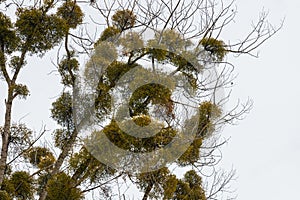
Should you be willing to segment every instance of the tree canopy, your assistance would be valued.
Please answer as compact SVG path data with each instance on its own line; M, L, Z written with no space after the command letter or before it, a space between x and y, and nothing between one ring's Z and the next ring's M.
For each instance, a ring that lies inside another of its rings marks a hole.
M134 187L140 191L136 198L145 199L172 199L176 200L191 199L200 200L221 199L234 175L234 171L226 173L213 170L219 161L218 149L226 142L220 139L221 129L224 125L233 123L251 108L251 102L225 111L224 104L230 99L230 94L226 95L224 89L232 86L234 65L228 60L230 55L245 55L255 56L255 50L282 28L269 28L265 13L261 14L252 31L243 38L237 41L222 37L223 28L234 21L236 14L234 2L212 1L155 0L133 1L93 1L87 2L72 0L50 0L24 1L2 0L0 4L0 78L6 85L4 124L0 128L2 142L0 162L0 199L80 200L97 191L97 199L130 199L126 187L120 186L120 182ZM41 146L37 144L49 132L44 129L37 137L25 123L15 123L11 113L17 97L25 100L30 93L26 83L20 83L19 78L23 68L30 68L29 57L42 57L50 50L57 50L57 62L55 66L61 78L62 91L60 95L52 104L50 117L58 124L52 132L53 140L47 145ZM213 169L211 174L202 173L205 168ZM182 172L182 178L176 171Z

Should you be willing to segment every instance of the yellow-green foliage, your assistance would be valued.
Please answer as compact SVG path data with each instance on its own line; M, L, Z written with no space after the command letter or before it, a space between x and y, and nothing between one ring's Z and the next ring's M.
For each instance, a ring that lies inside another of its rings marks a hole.
M137 66L138 65L129 65L126 63L121 62L117 61L113 61L108 67L104 75L105 76L105 80L107 80L107 83L111 86L109 87L114 87L118 80L127 72L131 69Z
M155 135L151 137L143 138L137 138L133 136L129 135L121 130L116 122L113 121L108 125L100 132L96 132L92 133L88 146L90 146L90 149L95 148L97 152L101 153L106 151L106 147L100 146L98 141L102 141L105 136L115 145L122 149L127 150L133 152L140 152L138 153L146 152L150 152L170 143L175 135L176 135L176 131L169 127L167 128L163 128ZM126 120L120 125L126 126L127 130L133 133L138 133L135 126L129 126ZM164 124L157 124L154 120L153 122L154 126L147 126L144 128L149 128L151 133L151 127L160 127Z
M44 5L43 6L44 9L46 10L50 8L53 8L54 7L56 2L53 0L43 0Z
M87 149L83 147L79 152L74 154L70 159L70 168L74 173L76 175L76 179L80 179L85 176L89 183L96 183L102 179L104 177L110 176L110 175L114 174L115 170L110 168L111 167L107 166L100 162L92 155L90 153Z
M14 195L17 199L33 199L34 187L34 181L33 179L27 172L23 171L18 171L13 173L10 179L10 181L13 186L15 190Z
M51 166L55 162L55 158L50 150L46 148L42 147L33 147L26 153L25 158L27 158L31 164L40 168L41 169L47 169L47 167Z
M196 80L196 76L198 76L201 71L203 67L199 64L197 56L194 52L190 51L183 51L178 55L174 53L168 55L169 59L173 65L174 64L177 68L178 66L178 71L181 71L182 73L186 73L186 75L193 76Z
M87 82L87 84L91 84L93 89L94 87L95 89L97 83L99 82L99 76L108 70L105 69L110 65L116 60L118 56L116 48L114 44L110 42L106 41L103 41L96 45L93 53L90 60L87 63L85 67L84 73L84 77Z
M196 138L198 139L195 139L185 152L178 158L177 163L181 166L185 166L190 165L198 161L200 157L200 148L202 144L202 139L200 138Z
M74 84L74 83L70 74L71 71L75 76L78 71L79 67L79 62L74 58L69 59L63 59L60 63L58 67L58 70L62 78L62 83L67 86L72 86L70 85Z
M148 126L151 122L151 118L149 116L145 115L140 115L138 116L134 116L133 119L134 123L141 127Z
M48 194L46 200L79 200L83 199L83 196L79 188L74 187L74 182L71 177L66 174L62 172L52 177L48 182L47 192Z
M169 61L176 66L183 68L187 63L187 60L182 57L181 54L187 49L185 48L191 45L190 41L183 38L181 34L180 34L174 30L167 29L162 33L156 33L154 39L152 39L148 40L147 47L148 45L148 51L151 57L153 57L158 61Z
M10 196L9 195L6 191L0 190L0 199L3 200L11 200Z
M222 112L220 108L215 104L209 101L205 101L200 104L199 109L198 115L193 116L193 117L185 122L185 126L184 130L185 134L187 134L191 132L195 126L196 125L198 125L197 130L195 137L193 141L186 151L178 158L176 162L181 166L187 166L192 164L198 161L201 155L200 148L204 138L209 137L214 130L215 129L214 122L221 116Z
M202 182L202 181L201 177L193 170L189 170L191 171L186 172L184 176L184 180L190 184L188 185L192 188L199 186L201 186Z
M164 84L163 85L154 83L156 84L152 85L155 87L157 87L154 91L158 89L159 91L160 89L165 91L169 94L170 92L174 90L175 86L175 82L174 79L170 78L166 78L167 75L168 74L160 71L157 72L159 73L152 73L153 71L149 69L146 69L139 65L134 65L137 66L135 69L134 75L138 74L138 76L130 77L135 81L130 81L128 86L131 91L135 90L140 87L140 83L142 83L146 80L155 80L155 82L160 83ZM158 98L156 99L164 99L162 98L156 97ZM167 87L166 89L164 85L168 86ZM144 87L149 87L149 85ZM166 91L168 90L170 90L171 91ZM160 95L162 94L160 93L159 93Z
M148 40L147 47L147 51L149 55L150 58L153 58L160 62L164 61L167 57L166 57L168 53L166 46L163 44L158 44L156 40Z
M36 181L36 189L37 195L40 195L43 187L45 187L48 180L51 176L48 172L46 173L41 173L38 177Z
M169 51L175 53L175 52L178 53L186 49L186 47L190 46L191 44L192 43L188 40L184 39L182 35L174 30L172 29L166 29L162 34L161 36L161 33L156 33L155 36L155 41L165 46L168 50Z
M13 88L14 96L25 99L29 94L29 91L26 85L20 84L16 84L12 87L11 88L12 90Z
M71 134L70 130L67 130L66 128L64 129L57 129L53 132L54 138L54 142L55 146L62 149L66 144L70 138Z
M18 56L12 56L10 60L9 67L13 68L11 69L16 69L20 63L20 57Z
M177 73L174 77L181 83L177 84L197 93L198 79L203 68L199 62L201 56L205 56L219 61L223 59L226 53L225 44L221 41L213 39L204 39L199 43L212 54L201 55L195 50L191 50L192 43L175 30L166 29L162 34L157 33L152 40L148 40L145 47L141 35L132 31L122 32L135 25L136 17L132 12L127 10L116 11L112 18L113 25L105 29L95 45L95 50L85 69L85 77L89 87L96 88L95 95L95 104L98 120L108 120L107 116L111 117L109 111L114 110L111 106L111 91L117 86L119 90L131 92L125 94L131 95L127 106L122 106L114 114L110 122L100 131L94 131L87 140L86 144L89 151L93 155L101 157L103 155L107 156L110 143L101 143L108 139L120 149L136 153L152 152L159 149L164 151L163 147L170 144L175 137L184 139L183 135L192 131L197 128L196 136L188 148L184 149L179 146L174 149L186 151L175 161L171 160L169 164L174 163L179 166L191 166L200 159L200 148L204 139L214 130L214 122L221 114L221 110L213 103L206 101L199 105L199 114L186 121L184 127L178 128L171 128L167 123L171 116L173 117L175 104L172 100L172 94L177 87L171 78L162 79L168 74L158 70L151 70L143 68L139 61L145 57L152 59L162 64L172 65ZM138 175L137 180L140 188L145 191L150 188L149 198L158 199L183 199L206 200L200 176L194 171L187 172L182 180L178 179L165 168L159 170ZM92 157L84 148L79 152L74 154L70 159L70 169L78 177L89 177L89 180L101 180L94 174L97 169L99 174L105 173L104 164L92 165ZM135 137L127 133L137 133L142 130L151 133L155 127L163 127L153 136L145 138ZM164 123L160 122L150 117L150 107L155 115L158 107L162 111L167 111L163 117L166 117ZM117 154L108 158L111 163L118 162L126 162L128 158L120 158ZM129 60L128 62L116 61L121 57ZM123 116L123 110L131 116L119 119ZM156 83L146 83L145 80L156 80ZM118 50L122 48L124 54L118 55ZM183 83L188 81L190 85L186 87ZM126 73L134 69L137 73ZM141 87L140 83L145 83ZM173 153L168 151L169 155Z
M163 199L166 200L172 199L172 197L173 197L177 187L178 181L178 180L175 175L170 175L166 177L164 182L163 185Z
M57 121L57 123L67 128L73 128L73 121L72 100L72 96L70 93L66 92L64 92L56 101L52 103L52 107L51 112L52 113L51 117Z
M96 41L95 46L97 46L100 42L107 41L114 41L119 34L120 34L120 30L114 26L110 26L108 27L102 32L101 36L97 42Z
M130 52L130 51L142 49L144 46L144 41L142 39L141 35L135 32L128 32L124 37L120 39L120 42L123 47L123 51L126 52Z
M117 82L124 74L137 65L133 64L134 65L129 65L125 63L114 61L107 66L107 70L103 73L97 86L97 96L95 100L95 106L99 114L104 113L105 113L111 109L111 96L109 93L110 89L111 89L115 86Z
M202 188L202 184L201 177L193 170L189 170L191 171L186 172L183 179L182 180L178 180L175 192L174 191L174 196L171 198L169 199L180 200L206 200L206 198L204 190Z
M177 200L191 200L188 197L190 190L188 183L187 183L182 180L178 180L176 187L176 189L172 199Z
M199 111L199 121L198 128L197 137L201 137L203 138L210 135L214 130L214 122L217 118L221 116L222 112L222 110L215 104L209 101L205 101L200 104Z
M176 70L179 71L186 77L188 81L195 90L197 86L197 77L203 67L199 64L197 55L194 51L187 50L187 47L191 46L191 41L184 39L181 34L173 30L167 29L161 34L156 33L154 39L148 40L147 47L147 51L150 57L155 59L159 62L164 64L169 63L178 69Z
M150 103L165 106L167 111L167 114L172 115L173 111L173 104L171 100L171 97L172 93L169 88L166 88L165 86L158 84L150 83L152 84L147 84L142 86L135 90L130 99L129 105L132 110L132 115L134 116L142 114L146 114L145 115L149 114L148 111L149 108L147 107Z
M202 45L206 51L210 52L213 59L217 61L222 61L224 58L226 54L225 44L222 40L218 40L214 38L204 38L200 41L200 45Z
M113 24L120 30L122 31L126 29L128 29L134 26L136 22L136 16L132 11L128 10L118 10L112 17Z
M76 3L76 1L66 1L62 6L58 8L58 13L57 11L58 16L60 16L64 19L66 23L69 28L76 28L80 23L81 25L84 15L81 10L81 9Z
M196 90L198 86L197 83L199 72L201 68L201 67L195 64L194 63L197 58L190 53L188 52L183 52L183 54L182 55L178 55L169 53L168 58L173 65L177 67L177 71L180 71L182 76L177 78L181 79L184 78L185 78L184 82L188 81L187 82L189 83L193 90Z
M16 48L18 43L18 39L14 30L13 31L13 26L10 19L6 15L1 12L0 13L0 52L3 51L6 51L7 53L11 53Z
M5 191L6 194L2 194L4 195L8 195L9 199L14 196L15 190L14 186L11 181L7 178L4 178L3 182L1 186L1 190L0 191Z
M56 15L52 14L48 15L40 9L33 8L29 9L23 8L19 8L16 14L18 18L15 24L17 30L17 34L23 42L23 48L24 48L33 53L37 53L41 54L48 50L52 48L59 43L65 34L67 27L65 21Z
M144 173L139 174L137 177L138 181L138 185L140 188L141 189L145 191L150 185L151 187L151 192L148 196L152 199L160 199L158 198L162 195L161 186L166 186L166 181L170 175L170 172L167 167L164 167L158 170ZM167 183L174 183L174 179L173 182L170 178L170 181Z
M196 200L206 200L206 198L204 190L202 188L202 180L200 176L193 170L189 170L191 171L186 172L183 180L189 184L190 191L187 199Z
M144 192L150 185L151 189L149 196L154 199L175 200L206 200L205 192L202 187L202 181L200 176L193 170L187 171L182 179L177 179L175 175L171 174L167 167L155 171L139 174L137 177L139 186Z

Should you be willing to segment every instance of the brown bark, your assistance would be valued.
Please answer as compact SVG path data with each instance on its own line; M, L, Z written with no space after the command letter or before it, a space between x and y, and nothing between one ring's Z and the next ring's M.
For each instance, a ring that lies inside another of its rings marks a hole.
M2 146L1 150L0 167L0 185L2 185L6 168L6 167L8 152L9 143L10 133L11 120L12 102L13 100L12 93L9 89L8 94L8 98L6 102L5 119L4 127L2 135Z
M24 64L25 57L27 50L26 46L22 51L20 59L20 61L17 66L13 75L12 79L10 79L10 78L5 65L5 59L4 52L2 49L0 52L1 67L1 71L3 74L6 81L8 87L8 91L7 98L5 102L5 116L4 121L5 119L4 126L2 135L1 159L0 157L0 186L2 185L4 178L6 168L7 164L8 151L10 135L11 121L12 105L13 101L16 96L15 94L14 96L14 87L19 73L21 69Z

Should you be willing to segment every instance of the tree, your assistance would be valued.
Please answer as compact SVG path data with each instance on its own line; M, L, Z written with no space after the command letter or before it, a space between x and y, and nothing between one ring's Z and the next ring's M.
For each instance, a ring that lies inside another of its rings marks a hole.
M114 180L129 181L143 192L143 199L218 199L227 189L227 185L234 174L213 171L213 182L210 186L204 183L205 174L200 173L203 168L209 166L213 168L218 162L216 152L224 142L219 140L218 133L221 127L238 119L251 108L251 103L225 111L222 106L229 98L218 93L222 88L231 86L233 65L227 60L229 54L256 56L252 53L281 28L271 28L266 20L267 15L263 12L257 23L246 37L235 43L221 38L223 29L234 20L236 12L233 3L202 1L171 1L151 0L127 2L92 2L91 7L100 13L92 21L104 31L96 38L91 38L87 29L80 29L84 21L84 13L79 5L81 1L71 0L64 1L50 0L19 3L7 0L0 1L0 5L16 12L16 20L12 23L12 17L0 11L0 55L1 77L7 86L6 108L4 125L0 128L2 139L0 166L0 197L4 199L32 199L36 194L40 200L71 199L82 199L86 193L99 189L103 198L113 198ZM60 127L53 131L54 139L53 144L59 153L55 158L52 148L37 146L36 143L46 131L42 131L39 137L32 139L32 131L23 124L13 124L11 115L13 103L17 97L24 98L30 94L25 84L18 83L18 77L23 67L27 67L26 58L32 55L42 56L58 44L62 44L65 55L58 58L57 68L64 89L60 96L52 105L51 116ZM12 165L19 160L30 163L31 167L25 171L18 171ZM81 55L89 56L89 60L84 66L83 75L80 74ZM172 170L174 166L186 171L183 178L179 178ZM118 147L113 149L111 143ZM101 128L95 129L95 125Z
M61 41L66 31L66 25L64 21L56 15L49 13L54 3L50 1L46 1L44 5L38 8L34 7L28 8L20 6L16 11L16 15L17 19L15 23L12 23L10 18L2 12L0 14L1 31L0 39L1 47L0 54L1 76L7 84L7 96L5 102L5 120L2 135L2 144L0 164L0 185L3 181L7 163L8 151L11 140L11 115L13 102L17 97L24 98L30 93L25 85L17 83L20 71L26 64L26 56L29 54L37 54L41 56L47 51L51 49Z
M56 1L48 0L35 2L29 6L25 6L27 2L18 3L5 1L0 3L7 8L17 7L15 10L17 19L12 23L9 16L2 12L0 14L0 43L1 49L0 54L1 78L7 83L7 96L5 102L6 107L5 114L5 120L3 128L1 128L2 141L0 165L0 185L3 187L4 180L9 179L8 181L14 183L15 178L17 173L21 173L18 177L22 183L15 185L15 190L11 193L7 192L13 197L25 199L32 198L34 192L33 181L24 181L33 176L19 176L25 173L17 172L11 175L8 173L8 169L18 156L24 156L24 159L29 158L29 162L41 169L41 177L44 177L43 171L50 172L55 170L59 164L59 158L55 163L54 168L50 170L55 160L53 154L47 149L33 146L37 140L30 139L30 133L25 126L16 127L11 125L11 118L12 106L16 97L25 98L30 94L26 86L17 82L21 70L26 64L26 58L31 55L35 54L42 57L48 50L52 49L57 45L62 42L64 38L67 41L69 30L76 27L81 21L83 15L79 7L73 2L68 1L59 7L57 13L53 13L57 3ZM9 148L16 147L16 144L23 146L15 155ZM24 186L29 190L25 192L30 196L25 196L17 191ZM22 136L28 137L28 140L22 141ZM10 162L6 162L9 156L13 158ZM72 70L71 67L65 70ZM15 159L12 156L17 156ZM70 58L70 51L68 55Z

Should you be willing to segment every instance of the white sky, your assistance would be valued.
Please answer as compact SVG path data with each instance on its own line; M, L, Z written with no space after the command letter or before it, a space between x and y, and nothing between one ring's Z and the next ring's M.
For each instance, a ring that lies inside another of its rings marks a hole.
M236 70L239 75L236 81L233 90L232 100L237 99L246 100L249 96L254 102L254 106L252 110L245 120L241 121L238 126L225 128L224 134L231 137L230 141L223 150L223 164L229 168L232 166L237 170L238 179L235 183L239 200L250 200L254 199L263 200L270 199L274 200L289 199L299 199L300 157L299 158L300 149L300 119L299 115L300 109L300 78L299 80L300 69L298 61L299 53L298 46L300 45L299 38L300 29L298 25L300 16L299 12L300 2L296 0L267 0L241 1L237 0L239 15L236 22L246 19L253 18L253 13L263 6L270 11L270 21L275 24L285 16L286 20L282 30L260 48L260 55L259 59L254 59L250 57L240 57L235 62Z
M238 14L232 30L232 35L246 34L250 27L251 20L256 20L263 7L270 12L269 18L272 24L279 24L282 18L286 17L283 29L260 48L260 55L258 59L247 56L243 56L232 60L236 67L235 73L239 74L234 85L231 102L233 106L238 99L246 101L249 96L254 102L254 106L247 118L242 121L236 126L226 127L223 134L231 139L223 149L223 158L222 165L229 170L232 166L236 169L238 178L233 185L237 190L238 200L266 200L299 199L300 157L300 119L299 115L300 109L300 78L300 67L298 63L300 43L299 39L300 31L299 25L300 13L300 1L294 0L257 0L247 1L237 0ZM20 120L29 124L29 127L39 131L43 123L53 130L55 122L49 119L51 104L61 92L62 88L58 83L60 77L55 73L47 74L55 69L47 60L49 56L39 59L35 58L27 61L34 64L25 67L21 74L22 83L28 83L31 95L26 101L22 100L15 104L13 111L14 121ZM3 125L4 96L3 83L0 83L0 121ZM55 58L53 53L50 57Z

